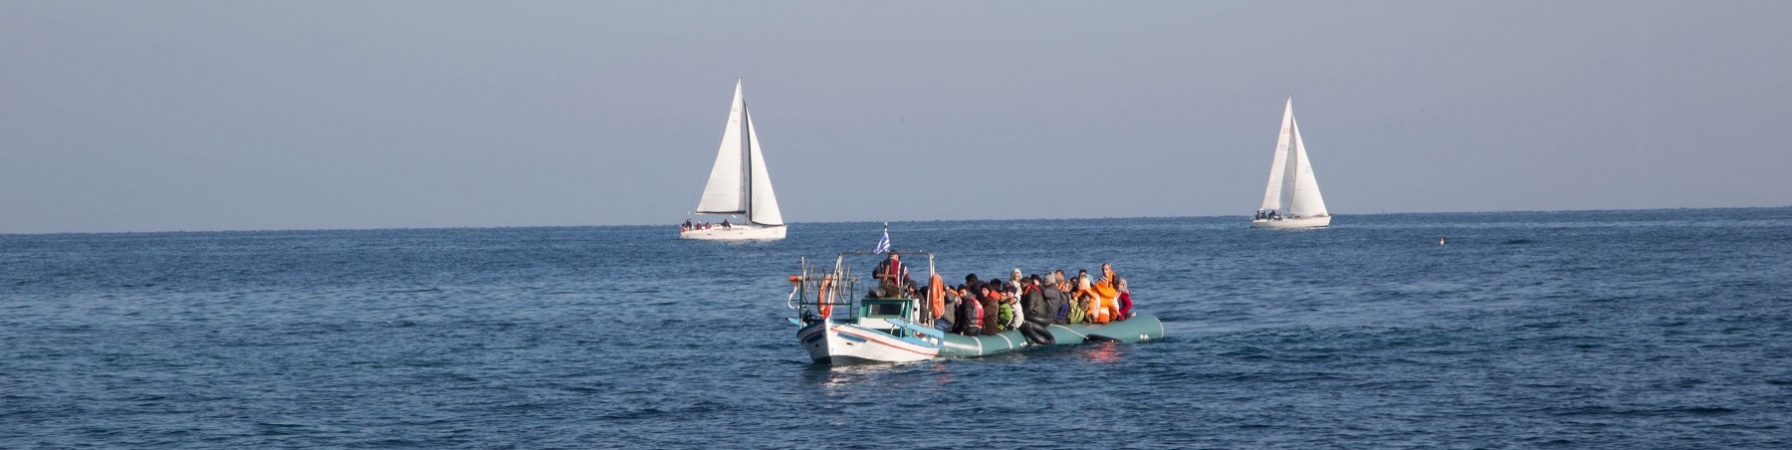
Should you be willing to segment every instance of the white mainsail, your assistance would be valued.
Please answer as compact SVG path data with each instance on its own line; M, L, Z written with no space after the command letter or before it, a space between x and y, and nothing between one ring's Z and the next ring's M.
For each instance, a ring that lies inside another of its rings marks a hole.
M738 80L729 117L711 174L695 211L702 214L745 214L750 222L766 225L782 225L783 222L749 111L744 102L742 83Z
M1283 120L1261 209L1265 211L1278 211L1284 216L1293 218L1327 216L1327 212L1292 111L1292 99L1288 98Z

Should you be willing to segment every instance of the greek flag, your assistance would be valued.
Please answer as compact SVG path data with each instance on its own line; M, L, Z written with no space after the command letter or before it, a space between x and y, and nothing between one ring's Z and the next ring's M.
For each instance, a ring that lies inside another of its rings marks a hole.
M874 250L874 254L880 254L888 252L890 249L890 239L888 233L887 226L883 232L882 237Z

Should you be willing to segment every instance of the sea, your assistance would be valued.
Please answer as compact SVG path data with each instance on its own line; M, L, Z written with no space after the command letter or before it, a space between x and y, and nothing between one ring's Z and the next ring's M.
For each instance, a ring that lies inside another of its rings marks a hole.
M1213 448L1365 449L1446 448L1792 448L1792 208L1340 215L1327 230L1249 230L1246 217L890 222L888 232L895 249L932 251L934 259L904 258L918 274L930 267L947 279L1097 268L1105 261L1130 282L1138 310L1163 319L1167 337L1156 342L1052 347L990 357L841 367L812 364L795 340L788 279L807 261L831 266L841 251L870 251L883 234L883 223L793 223L781 242L724 243L678 240L676 225L652 226L0 235L0 448L249 449L294 448L746 448Z

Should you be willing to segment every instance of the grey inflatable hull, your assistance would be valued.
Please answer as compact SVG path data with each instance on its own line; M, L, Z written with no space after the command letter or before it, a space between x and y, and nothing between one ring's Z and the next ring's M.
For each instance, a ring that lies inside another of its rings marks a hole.
M1056 340L1055 345L1074 345L1089 342L1101 342L1108 341L1130 343L1163 339L1164 333L1163 325L1155 316L1148 314L1138 314L1130 319L1098 325L1090 324L1052 325L1047 328ZM1019 331L1008 331L990 336L967 336L945 333L939 355L957 357L985 356L1014 351L1032 346Z

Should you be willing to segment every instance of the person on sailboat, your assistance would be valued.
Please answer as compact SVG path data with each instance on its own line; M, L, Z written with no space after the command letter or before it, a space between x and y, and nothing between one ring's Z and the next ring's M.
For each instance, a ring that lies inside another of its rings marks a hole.
M724 219L724 220L721 224L722 228L726 230L731 229L731 225L728 219Z

